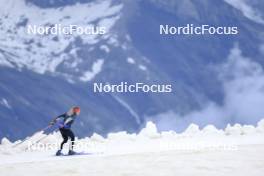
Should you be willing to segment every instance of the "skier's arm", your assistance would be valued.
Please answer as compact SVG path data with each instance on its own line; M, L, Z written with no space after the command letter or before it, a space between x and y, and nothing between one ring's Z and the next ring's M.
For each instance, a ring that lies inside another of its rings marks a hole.
M52 125L54 125L56 123L57 119L58 119L65 116L65 112L64 114L58 116L52 119L49 124Z
M67 126L71 126L72 122L73 124L74 119L71 117L69 118L64 122L64 126L67 127Z

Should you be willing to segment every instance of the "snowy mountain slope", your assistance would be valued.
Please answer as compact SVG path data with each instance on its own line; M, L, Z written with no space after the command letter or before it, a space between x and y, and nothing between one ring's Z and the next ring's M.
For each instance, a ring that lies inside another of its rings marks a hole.
M260 2L256 1L240 0L224 0L228 3L238 9L248 18L258 23L264 24L264 19L263 21L264 14L261 12L264 6Z
M79 49L78 43L82 45L96 44L101 40L107 40L111 38L111 36L108 32L119 17L120 10L122 9L122 5L111 6L111 1L102 1L86 4L75 4L77 5L63 7L59 9L54 8L48 9L42 9L36 6L27 4L23 1L0 1L6 6L1 6L1 28L0 32L1 36L0 40L1 44L1 65L12 67L15 67L20 70L25 67L30 70L42 74L46 72L50 72L54 74L59 74L72 75L69 73L73 72L85 77L86 72L82 72L78 69L82 63L84 58L80 58L77 54ZM61 35L57 36L51 34L46 36L30 34L26 34L27 27L31 25L44 26L52 26L55 24L59 24L68 25L72 24L80 26L105 26L108 34L102 37L100 34L94 35ZM90 71L91 66L85 69ZM68 70L64 73L66 70L60 71L63 68ZM90 76L89 80L94 78ZM79 40L77 44L75 40Z
M137 175L173 175L177 174L186 175L200 174L207 175L254 175L258 176L262 175L263 168L264 122L263 120L259 122L257 127L237 124L233 126L229 126L222 130L218 130L212 124L200 130L198 126L194 124L190 125L183 133L177 133L173 131L169 131L157 132L156 126L152 122L148 122L146 127L141 130L139 134L129 134L122 132L108 134L108 138L104 138L97 134L88 138L78 139L77 144L77 150L83 151L84 149L92 155L68 156L57 157L53 156L56 148L48 148L49 144L55 144L61 139L60 134L56 133L51 134L41 142L38 149L31 147L32 150L23 150L29 146L27 142L30 144L46 135L40 133L30 138L25 144L12 148L11 146L15 144L9 142L6 138L2 140L0 147L0 154L1 158L0 165L0 170L2 174L15 176L21 173L31 175L42 173L45 175L70 175L74 174L79 175L122 175L126 174Z
M243 101L243 107L247 107L251 110L233 105L238 104L248 96L262 98L262 84L257 84L244 94L235 94L236 99L222 108L232 91L226 91L226 83L234 83L238 80L220 80L222 65L226 63L236 45L241 52L241 58L247 58L262 70L264 64L262 47L263 43L263 24L257 22L242 13L241 9L225 1L196 0L176 1L156 1L152 0L142 1L113 1L109 0L97 1L41 1L37 0L17 1L13 0L9 1L3 0L0 7L1 20L0 25L0 75L0 118L5 120L5 124L1 124L0 137L7 136L13 140L27 136L46 125L51 118L67 110L70 106L78 104L82 107L82 114L74 127L78 136L86 136L95 132L105 135L109 132L123 130L134 132L138 131L148 118L154 121L159 125L168 129L168 124L158 123L164 119L170 122L184 122L182 123L171 123L170 129L179 130L183 129L193 121L192 114L196 115L197 123L204 126L209 122L214 124L218 127L223 127L228 123L256 124L259 119L263 117L263 108L249 101ZM109 27L109 34L101 36L72 36L68 38L64 36L29 36L24 33L25 25L35 23L49 26L58 22L65 24L74 23L81 25L94 25L103 24ZM196 24L229 25L237 25L240 29L240 36L205 36L201 37L175 36L159 36L159 24L168 24L176 25L190 23ZM92 82L117 83L124 81L131 83L144 82L148 84L159 83L172 84L173 90L172 94L93 94L92 89ZM243 1L250 5L251 9L261 11L261 2L256 3ZM253 80L255 71L249 70L247 86ZM222 111L235 112L236 116L228 115ZM212 104L216 111L206 111ZM169 117L163 114L174 114Z

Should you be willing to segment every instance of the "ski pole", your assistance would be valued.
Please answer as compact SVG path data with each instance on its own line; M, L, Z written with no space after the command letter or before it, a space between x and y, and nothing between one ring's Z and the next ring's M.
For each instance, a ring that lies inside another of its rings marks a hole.
M21 144L28 140L33 136L37 134L38 133L43 131L43 132L50 128L52 125L48 125L48 126L36 132L32 135L31 136L31 137L28 137L24 139L20 142L12 146L12 148L16 147Z
M35 142L35 144L39 143L41 141L47 137L48 137L49 134L48 134L44 136ZM55 131L56 131L56 130L55 129Z
M29 148L34 145L37 144L44 139L48 137L49 134L48 134L44 136L39 139L32 144L27 148ZM56 131L56 130L55 129L55 131Z
M29 148L34 145L38 143L42 140L46 138L47 137L49 136L47 135L46 135L42 137L38 140L32 144L27 148Z

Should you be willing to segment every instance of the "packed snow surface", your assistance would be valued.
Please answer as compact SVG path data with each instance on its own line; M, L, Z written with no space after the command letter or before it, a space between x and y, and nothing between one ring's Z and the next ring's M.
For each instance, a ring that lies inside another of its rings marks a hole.
M21 175L22 172L25 175L84 175L174 175L178 174L183 175L263 175L264 169L264 120L261 120L256 127L248 125L229 125L223 130L216 129L213 125L209 125L201 129L196 125L192 124L182 133L177 133L173 131L159 132L154 123L148 122L145 127L137 134L129 134L125 131L116 133L109 133L106 139L98 134L94 134L90 137L78 139L75 149L76 151L89 153L88 155L66 156L58 157L54 156L61 138L58 132L47 135L42 132L39 132L30 137L24 142L18 145L19 141L12 143L6 138L2 139L0 147L0 171L1 175L9 176ZM67 153L67 145L63 152ZM43 139L39 142L35 142L41 139Z

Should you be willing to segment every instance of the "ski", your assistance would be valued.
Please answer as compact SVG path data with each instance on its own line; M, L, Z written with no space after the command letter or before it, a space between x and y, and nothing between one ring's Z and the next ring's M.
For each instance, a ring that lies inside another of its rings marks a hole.
M83 152L76 152L73 154L65 154L61 153L60 155L56 155L56 154L54 155L58 157L63 156L74 156L87 155L93 155L93 153Z

